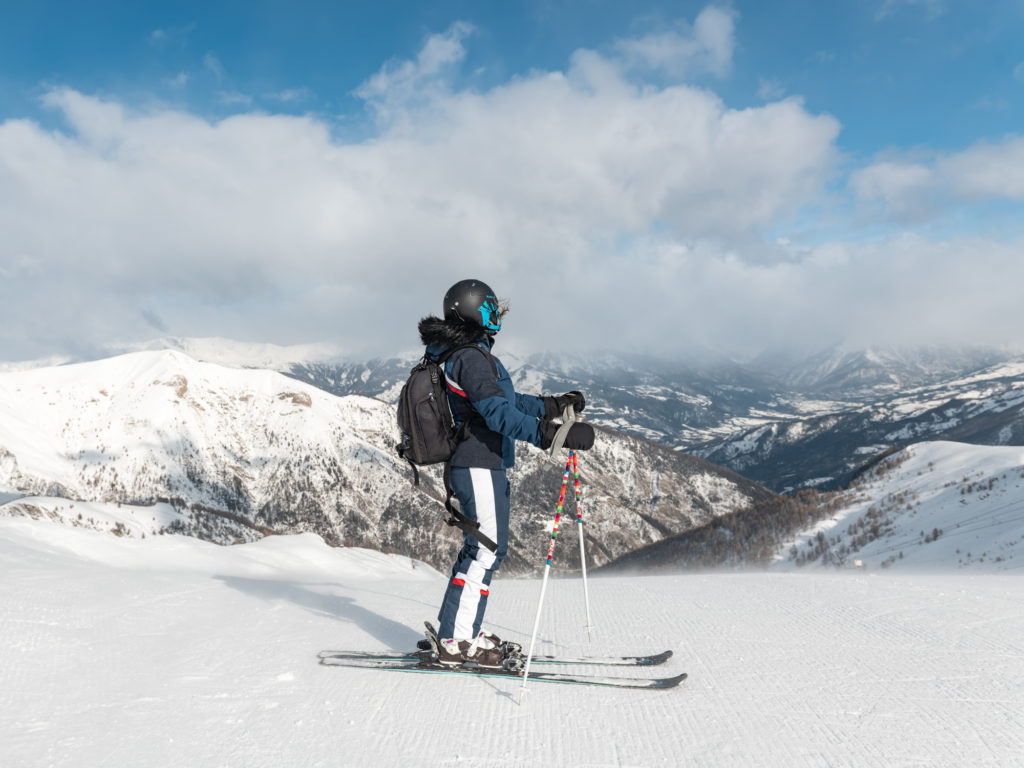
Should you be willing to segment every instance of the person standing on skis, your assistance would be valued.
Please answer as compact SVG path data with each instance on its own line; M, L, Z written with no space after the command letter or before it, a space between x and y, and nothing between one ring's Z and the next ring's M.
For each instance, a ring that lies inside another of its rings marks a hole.
M510 376L492 350L507 307L483 281L469 279L453 284L443 298L443 318L432 316L421 319L418 329L428 357L438 362L451 349L455 349L444 364L449 401L457 430L465 435L451 458L451 485L463 514L479 524L480 532L498 545L493 553L466 532L463 546L456 558L438 616L438 651L440 664L455 666L469 662L485 667L500 667L504 658L501 639L481 630L492 578L507 553L511 489L505 472L515 464L514 440L522 440L547 450L561 425L556 420L570 403L578 413L585 408L585 396L578 390L558 396L535 396L516 393ZM566 436L565 449L588 450L594 443L594 429L586 423L573 423Z

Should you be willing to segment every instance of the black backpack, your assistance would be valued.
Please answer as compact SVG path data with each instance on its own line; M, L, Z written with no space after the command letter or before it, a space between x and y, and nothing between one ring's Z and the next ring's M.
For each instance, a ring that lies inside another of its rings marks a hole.
M444 365L454 352L464 348L475 348L487 357L493 368L497 370L491 355L476 344L467 344L447 350L436 362L426 356L411 370L409 377L400 394L397 410L397 419L402 441L396 445L397 455L409 462L414 474L414 484L419 485L418 467L445 462L444 481L447 497L445 505L451 516L447 522L467 532L492 551L497 550L497 544L479 532L479 524L461 514L452 504L453 491L450 482L450 460L457 446L468 434L469 418L456 430L448 398L444 369Z

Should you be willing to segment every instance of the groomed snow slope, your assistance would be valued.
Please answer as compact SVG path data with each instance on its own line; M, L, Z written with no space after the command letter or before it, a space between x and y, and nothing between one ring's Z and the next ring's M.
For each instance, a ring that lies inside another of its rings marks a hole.
M424 619L432 619L445 578L419 563L363 550L327 548L313 535L278 537L226 548L175 535L132 540L35 519L0 519L0 763L4 766L239 766L623 766L1014 766L1024 754L1024 581L1014 574L762 573L592 580L591 591L597 634L592 653L620 653L674 649L677 656L660 671L691 673L682 687L671 691L625 691L533 684L522 707L515 705L518 681L434 677L321 667L315 652L328 647L375 649L410 646ZM549 585L541 652L585 653L580 582L559 579ZM494 631L525 641L540 587L537 580L496 581L489 618Z

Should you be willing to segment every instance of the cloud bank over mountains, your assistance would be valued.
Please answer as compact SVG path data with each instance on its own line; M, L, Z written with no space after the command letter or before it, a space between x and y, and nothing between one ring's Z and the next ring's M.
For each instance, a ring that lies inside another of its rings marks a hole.
M486 89L467 85L462 70L476 30L464 21L426 39L415 57L392 60L354 90L374 120L370 136L343 139L330 118L247 111L222 119L55 86L43 98L63 123L58 131L22 118L0 123L0 295L5 307L0 359L39 356L167 333L287 343L333 342L354 354L389 354L416 346L416 321L439 308L446 287L465 276L485 279L513 304L503 336L521 349L644 349L673 354L697 345L743 354L778 346L812 347L835 342L1019 343L1024 337L1019 287L1024 277L1024 239L1014 230L982 234L937 228L952 206L1019 203L1024 195L1024 137L1008 136L957 151L856 160L842 152L840 116L812 113L797 96L738 110L688 79L693 72L727 79L735 46L736 14L711 6L693 20L650 35L615 40L606 50L577 50L563 71L531 71Z

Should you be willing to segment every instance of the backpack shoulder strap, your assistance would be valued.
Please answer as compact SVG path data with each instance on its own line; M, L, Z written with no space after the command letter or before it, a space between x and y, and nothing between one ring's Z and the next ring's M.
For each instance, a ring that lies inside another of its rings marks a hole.
M439 365L444 365L453 354L458 351L464 349L475 349L485 356L490 363L493 373L497 379L499 370L492 354L475 343L468 343L451 348L439 357L437 361Z

